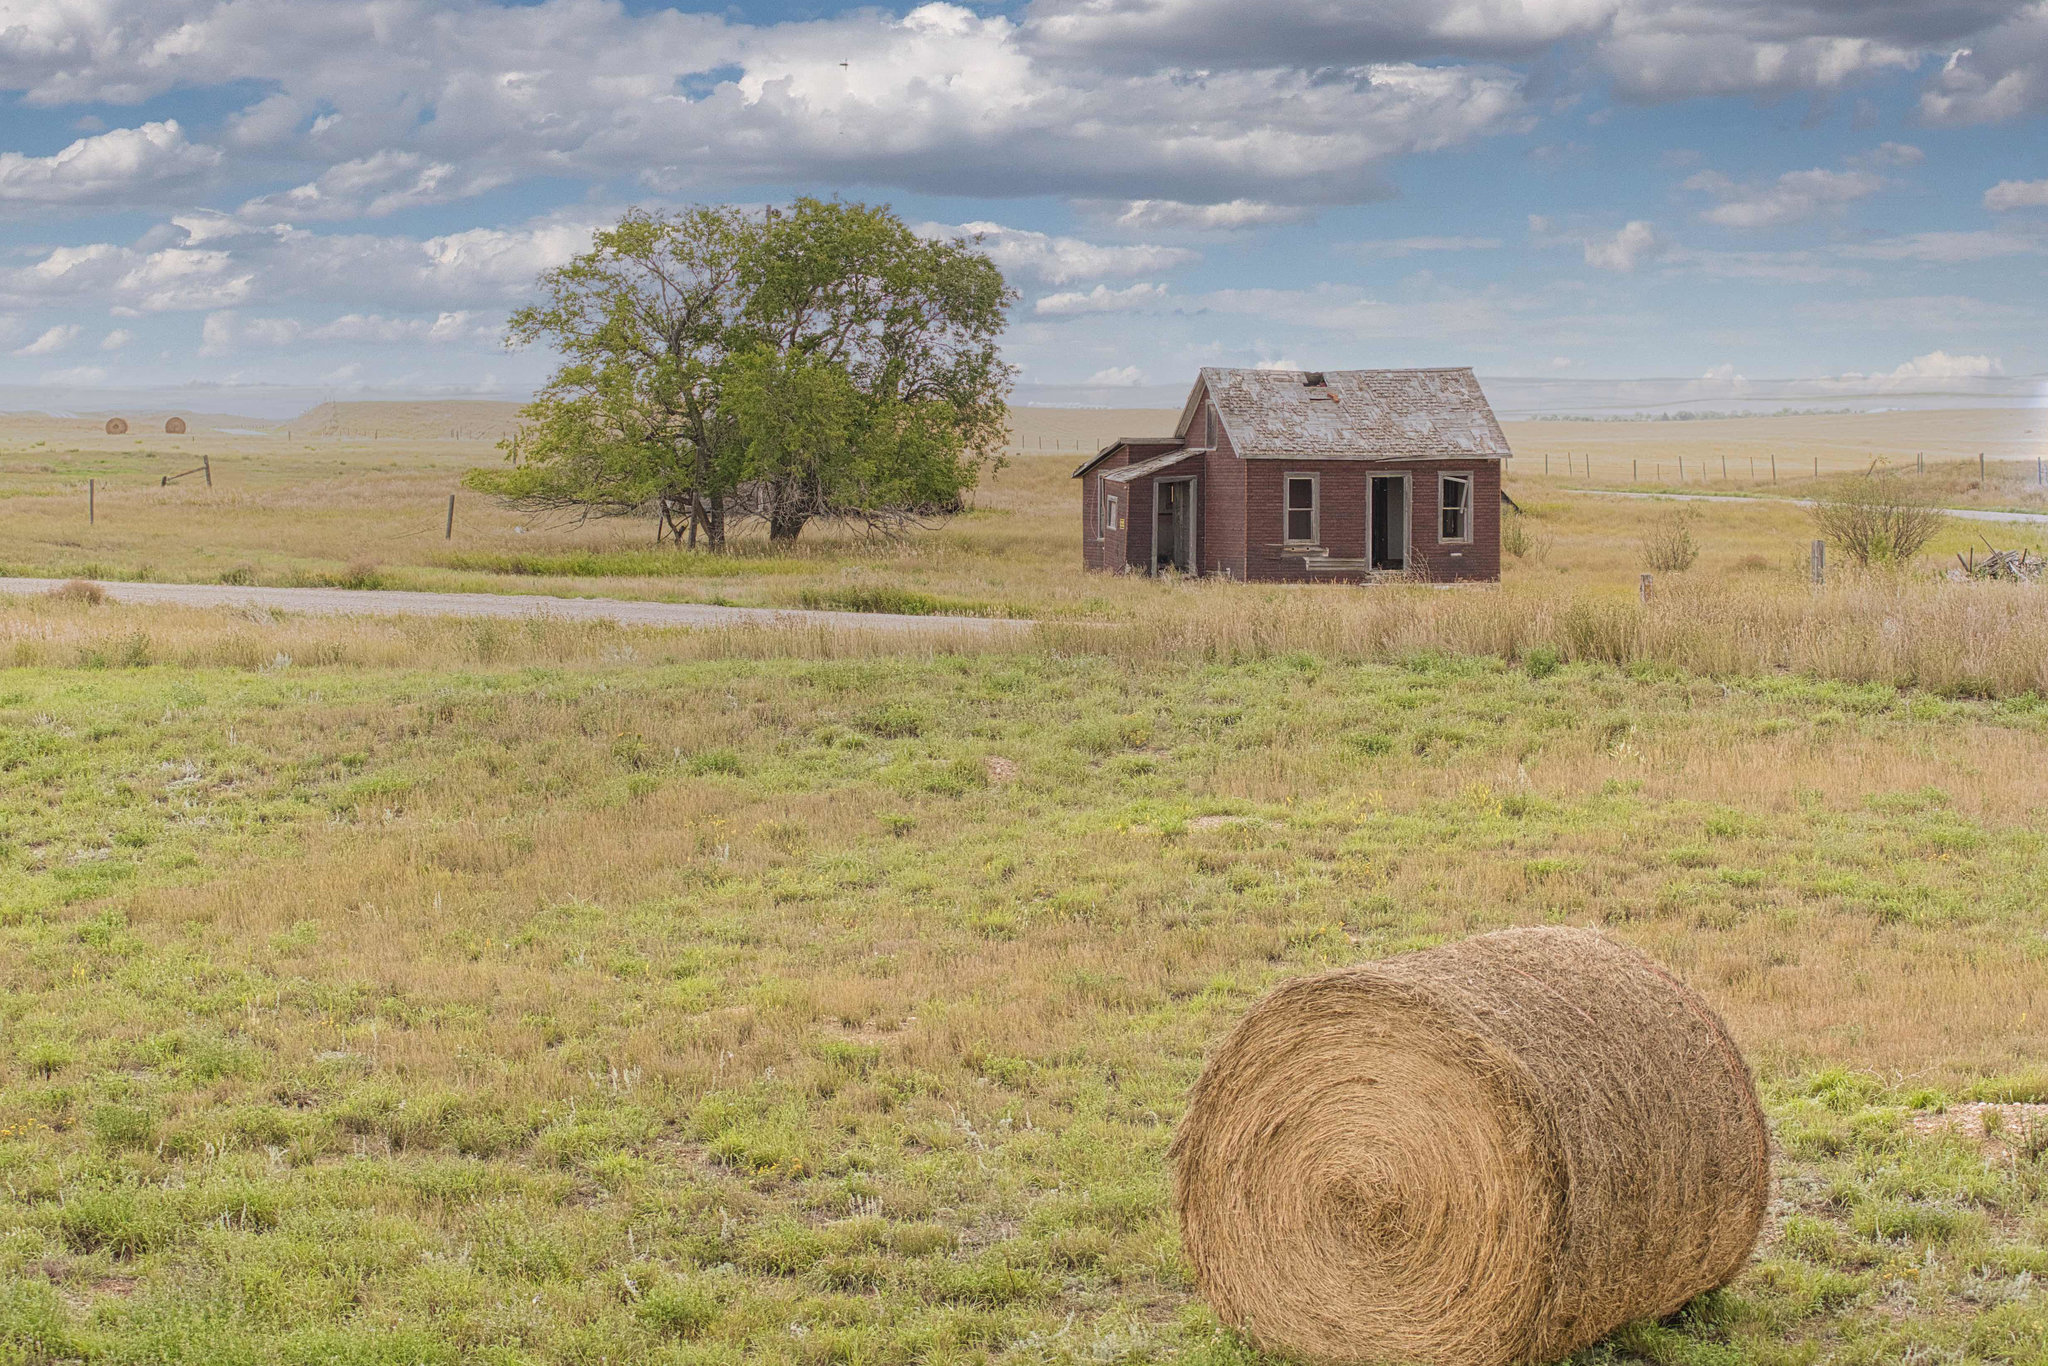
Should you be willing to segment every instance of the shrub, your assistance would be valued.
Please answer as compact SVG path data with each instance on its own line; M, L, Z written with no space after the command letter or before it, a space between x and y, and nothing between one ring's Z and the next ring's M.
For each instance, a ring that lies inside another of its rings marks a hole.
M700 1337L718 1318L719 1306L709 1293L697 1286L670 1284L652 1286L639 1302L635 1312L642 1323L661 1334L688 1339Z
M1641 546L1641 555L1644 566L1654 572L1673 573L1689 570L1697 561L1699 550L1691 530L1692 523L1698 519L1699 513L1692 508L1678 507L1667 511L1654 520Z
M59 600L90 605L103 605L107 600L106 590L100 585L87 579L72 579L49 592L48 596Z
M1511 510L1504 515L1501 526L1501 548L1516 559L1542 559L1548 544L1529 527L1527 516L1521 512Z
M1895 481L1866 474L1846 483L1832 496L1817 500L1811 510L1812 520L1824 539L1861 567L1904 564L1920 553L1947 522L1944 512L1917 499Z

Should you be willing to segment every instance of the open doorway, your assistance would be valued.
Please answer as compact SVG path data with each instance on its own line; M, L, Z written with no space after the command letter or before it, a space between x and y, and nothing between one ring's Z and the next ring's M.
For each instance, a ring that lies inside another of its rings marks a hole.
M1186 574L1195 573L1195 498L1193 477L1156 481L1155 489L1154 573L1171 570Z
M1372 476L1370 483L1370 522L1371 528L1370 563L1372 570L1403 571L1406 567L1409 515L1409 498L1408 481L1405 475Z

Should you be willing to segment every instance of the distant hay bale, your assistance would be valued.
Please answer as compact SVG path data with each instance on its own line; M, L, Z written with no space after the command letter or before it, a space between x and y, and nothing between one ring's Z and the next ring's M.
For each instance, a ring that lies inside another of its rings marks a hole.
M1750 1257L1768 1203L1768 1136L1749 1072L1721 1021L1698 996L1650 960L1589 930L1525 929L1482 936L1453 945L1284 983L1251 1009L1206 1065L1173 1145L1178 1213L1197 1282L1222 1319L1267 1347L1334 1361L1479 1366L1553 1360L1594 1342L1630 1320L1664 1315L1731 1279Z
M182 418L174 416L166 421L164 428L166 434L183 434L187 432L187 424Z
M126 434L129 430L129 425L126 420L118 417L108 418L105 424L105 433L112 435Z

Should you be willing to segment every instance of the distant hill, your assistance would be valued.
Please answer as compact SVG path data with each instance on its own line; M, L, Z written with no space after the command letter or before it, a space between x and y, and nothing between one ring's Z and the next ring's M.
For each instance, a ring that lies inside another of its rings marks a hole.
M326 436L497 441L511 434L518 424L519 403L492 401L345 401L321 403L297 416L275 424L280 431L288 430L295 436Z

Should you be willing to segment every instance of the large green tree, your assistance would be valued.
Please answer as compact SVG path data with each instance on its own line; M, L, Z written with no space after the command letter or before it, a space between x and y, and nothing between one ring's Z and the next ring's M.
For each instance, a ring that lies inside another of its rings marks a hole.
M996 346L1013 294L994 265L967 240L935 241L917 235L888 208L802 198L791 206L754 212L706 206L672 214L633 213L596 236L591 251L541 277L542 301L513 314L508 341L552 344L564 362L525 411L521 433L506 445L510 468L473 473L471 484L528 506L613 514L655 507L667 533L720 548L732 519L757 518L785 542L819 517L881 527L955 508L1002 449L1010 375Z

